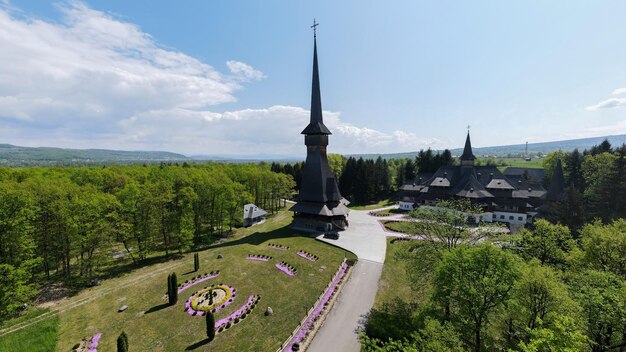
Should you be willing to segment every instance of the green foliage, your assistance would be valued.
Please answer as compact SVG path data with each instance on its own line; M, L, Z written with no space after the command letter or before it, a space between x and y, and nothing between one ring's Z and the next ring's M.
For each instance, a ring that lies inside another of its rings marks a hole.
M422 206L408 213L415 221L399 226L412 227L412 229L409 233L422 235L428 241L446 244L448 250L453 248L462 243L467 242L475 243L497 231L496 225L481 223L476 224L476 220L482 211L480 207L474 204L468 199L439 200L437 207ZM477 225L477 227L469 227L468 222Z
M575 352L584 351L588 340L585 335L581 332L573 318L562 316L556 316L552 327L541 327L530 330L530 342L521 341L517 350L524 352Z
M369 337L365 333L359 336L363 351L370 352L401 352L405 351L424 352L460 352L465 351L458 337L458 334L450 324L440 324L437 320L431 319L427 319L423 328L412 334L409 338L401 339L390 339L386 341Z
M118 336L117 341L117 352L128 352L128 338L125 332L123 330L122 333Z
M581 265L593 269L607 271L612 273L626 280L626 219L620 219L608 225L604 225L599 222L595 222L584 226L581 231L581 237L583 256L581 259Z
M599 218L607 222L612 218L617 199L616 188L616 181L620 179L623 184L625 178L624 175L616 175L615 165L618 160L618 156L612 153L606 152L598 154L585 156L582 165L582 173L585 180L586 187L584 193L587 217L592 218Z
M213 341L215 337L215 319L213 313L209 312L206 315L206 330L207 338L209 341Z
M32 283L28 282L31 274L22 268L16 268L9 264L0 264L0 320L2 320L14 316L18 311L19 307L30 300L35 295L36 291Z
M521 341L528 341L533 338L530 334L545 329L557 328L556 324L563 323L559 319L568 321L578 318L580 308L570 297L566 286L560 279L557 271L547 266L541 266L537 260L533 260L530 264L523 266L521 276L512 289L510 299L507 303L503 330L509 347L513 347Z
M388 197L391 190L391 174L387 161L379 157L376 160L350 157L346 162L340 177L339 178L339 187L342 195L358 204L366 204Z
M605 351L621 338L626 318L626 293L623 280L611 273L592 270L587 270L573 276L570 285L571 295L582 308L582 320L593 351Z
M472 341L470 344L475 351L481 351L483 347L483 332L485 327L491 319L494 312L500 308L508 299L511 291L520 274L519 262L515 256L500 249L490 244L482 244L475 247L460 246L445 254L442 260L436 268L434 275L434 290L433 299L442 308L444 318L452 322L463 336L465 341Z
M540 219L535 221L534 228L530 230L525 229L521 232L519 244L520 250L522 255L527 258L537 258L542 265L547 264L564 264L566 260L566 255L575 245L568 228L564 226L552 224L546 220Z

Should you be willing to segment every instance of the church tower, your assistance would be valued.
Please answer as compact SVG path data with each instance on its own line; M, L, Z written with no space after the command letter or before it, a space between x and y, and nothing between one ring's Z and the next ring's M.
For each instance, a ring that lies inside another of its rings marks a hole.
M467 167L473 167L475 163L476 158L473 153L471 143L469 129L468 131L463 152L460 158L460 162L462 167L464 166Z
M350 203L341 196L335 176L331 173L327 157L327 148L331 131L323 124L316 41L316 35L314 33L313 71L310 116L310 122L301 133L305 136L304 141L307 148L307 157L302 172L301 186L297 202L290 210L294 212L294 220L291 227L318 232L343 230L348 224L346 217L349 211L346 205ZM313 29L318 25L314 22Z

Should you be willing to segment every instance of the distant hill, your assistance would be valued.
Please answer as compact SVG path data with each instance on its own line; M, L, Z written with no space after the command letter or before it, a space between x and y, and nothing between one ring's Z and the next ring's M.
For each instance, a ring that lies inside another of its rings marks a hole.
M169 152L155 151L126 151L95 149L70 149L46 147L23 147L6 144L0 144L0 165L35 165L83 163L87 164L92 163L96 164L110 162L117 163L175 161L192 160L184 155Z
M252 155L229 155L223 154L186 156L181 154L159 151L127 151L96 149L70 149L46 147L23 147L6 144L0 144L0 166L92 165L127 164L169 162L196 162L209 161L234 163L267 161L290 162L303 161L302 157L283 155L256 154ZM582 151L600 143L606 138L614 147L626 143L626 135L609 136L528 144L528 152L533 155L544 154L557 150L570 151L576 148ZM518 157L524 154L525 144L514 145L474 148L474 153L478 156L509 157ZM353 154L348 156L371 158L383 157L388 159L397 158L415 157L418 152L413 152L386 154ZM453 156L462 154L462 148L451 149Z
M626 142L626 135L616 135L612 136L607 136L568 140L537 143L528 143L528 153L534 155L547 153L560 150L565 151L571 151L577 148L582 152L583 150L599 144L606 139L614 146L620 146ZM511 157L517 157L522 156L525 152L526 144L515 144L517 145L497 146L489 147L473 148L474 154L478 156ZM362 154L348 155L350 156L368 158L377 158L379 155L386 159L415 157L419 152L407 152L405 153L381 154ZM453 155L458 155L462 154L463 148L450 149Z

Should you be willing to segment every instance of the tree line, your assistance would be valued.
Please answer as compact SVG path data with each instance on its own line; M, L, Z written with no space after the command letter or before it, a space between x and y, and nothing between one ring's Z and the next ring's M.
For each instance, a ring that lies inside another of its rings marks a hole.
M338 154L329 154L328 158L331 171L338 181L339 188L342 196L357 204L366 204L390 197L400 186L415 179L417 173L434 173L439 167L453 164L453 158L449 150L435 153L430 149L421 150L415 158L408 158L386 159L379 157L375 159L368 159L351 157L347 158ZM304 162L290 163L280 163L272 162L270 169L275 172L291 175L295 181L294 191L299 190L301 181Z
M269 211L274 211L281 206L281 200L290 196L294 185L293 179L286 175L274 173L266 164L220 164L210 163L195 165L116 166L112 167L0 169L0 278L0 320L14 315L22 304L29 302L43 284L55 280L63 280L69 285L87 285L101 274L129 263L140 264L155 256L176 254L210 242L216 236L224 235L235 226L241 225L244 204L252 202Z
M555 152L548 154L544 161L544 165L547 175L552 175L557 159L561 160L564 169L565 191L562 199L557 205L557 213L550 220L567 225L576 236L584 223L599 219L605 223L617 218L626 218L626 145L615 148L606 140L600 144L582 152L576 149L571 152Z

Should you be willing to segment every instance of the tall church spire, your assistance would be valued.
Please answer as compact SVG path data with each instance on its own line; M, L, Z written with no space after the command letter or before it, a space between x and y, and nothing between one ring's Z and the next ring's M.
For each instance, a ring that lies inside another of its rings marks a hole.
M323 121L320 88L317 53L316 38L316 34L314 34L314 50L313 65L312 88L311 97L310 120L309 124L301 133L306 135L321 134L330 135L331 133L328 128L324 125ZM314 25L312 26L315 30L317 25L314 20Z
M472 151L472 149L469 130L468 131L463 152L463 153L460 158L462 160L472 161L476 159Z

